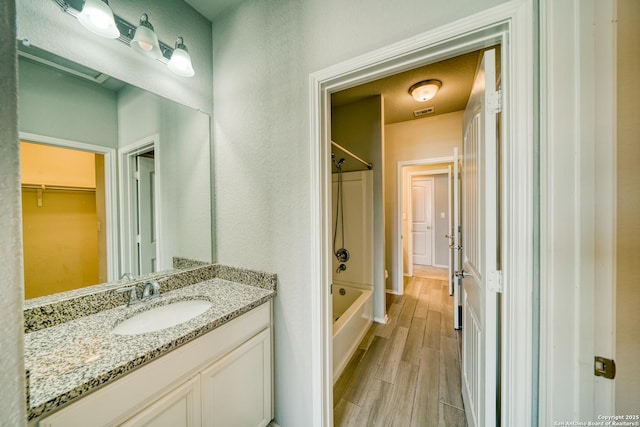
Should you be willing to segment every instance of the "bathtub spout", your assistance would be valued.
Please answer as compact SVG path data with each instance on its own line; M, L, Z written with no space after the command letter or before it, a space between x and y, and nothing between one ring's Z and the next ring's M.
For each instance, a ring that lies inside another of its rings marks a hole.
M339 273L338 274L347 269L346 265L343 263L341 263L338 268L337 267L336 273Z

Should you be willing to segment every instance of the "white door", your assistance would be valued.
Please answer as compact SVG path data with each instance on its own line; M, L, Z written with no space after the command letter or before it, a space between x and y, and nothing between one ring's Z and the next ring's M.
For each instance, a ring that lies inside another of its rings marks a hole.
M461 261L460 222L460 170L458 156L458 148L454 148L453 156L454 160L453 165L452 190L453 220L451 253L453 258L452 262L454 271L458 271L462 270ZM462 280L453 273L450 277L451 282L450 285L453 289L454 328L459 330L462 326L461 321L461 288Z
M462 251L464 276L462 290L463 321L462 378L464 404L469 426L495 426L498 399L497 386L499 345L498 340L498 305L499 273L497 269L497 200L497 182L496 117L499 93L495 90L496 79L495 66L495 49L485 52L474 82L472 92L464 114L463 127L463 159L464 169L462 179L463 201Z
M156 238L155 203L155 173L154 158L143 156L137 156L137 178L138 230L137 244L138 248L138 254L139 274L146 274L157 271Z
M411 197L412 220L413 264L432 266L433 222L433 178L421 177L414 177L412 180L412 199Z

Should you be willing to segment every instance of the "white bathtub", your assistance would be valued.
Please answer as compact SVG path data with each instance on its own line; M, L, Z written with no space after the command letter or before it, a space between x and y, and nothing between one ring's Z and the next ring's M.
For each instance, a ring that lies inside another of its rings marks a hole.
M372 289L362 289L338 282L334 282L333 287L333 352L333 379L335 383L371 325L373 317Z

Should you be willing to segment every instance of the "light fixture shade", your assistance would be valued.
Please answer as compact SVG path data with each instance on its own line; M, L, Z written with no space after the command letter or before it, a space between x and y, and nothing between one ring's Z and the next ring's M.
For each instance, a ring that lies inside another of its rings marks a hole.
M148 16L145 12L140 19L140 25L136 28L133 39L130 42L130 46L133 50L142 55L148 57L155 59L162 57L162 53L160 49L158 39L151 24L148 20Z
M82 10L78 15L77 19L85 28L94 33L103 37L115 39L119 37L120 33L115 23L113 12L109 6L107 0L86 0Z
M442 83L438 80L426 80L417 83L411 86L409 92L414 99L419 102L424 102L429 100L433 98L441 87Z
M182 37L178 37L177 42L176 40L175 48L169 61L167 65L170 70L174 73L181 76L186 77L191 77L195 74L194 70L192 66L191 59L186 46L184 45Z

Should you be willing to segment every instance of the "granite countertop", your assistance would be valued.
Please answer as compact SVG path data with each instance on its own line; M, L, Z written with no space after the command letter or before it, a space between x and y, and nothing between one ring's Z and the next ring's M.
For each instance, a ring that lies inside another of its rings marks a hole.
M29 419L34 419L57 407L89 392L97 387L120 377L139 366L155 359L187 342L204 334L264 303L275 296L275 289L263 288L216 277L164 293L159 298L129 307L120 306L25 334L25 366L29 373L28 384L29 402L28 409ZM184 323L159 331L136 335L116 335L111 332L114 325L138 313L176 300L203 299L213 302L212 307L200 315Z

